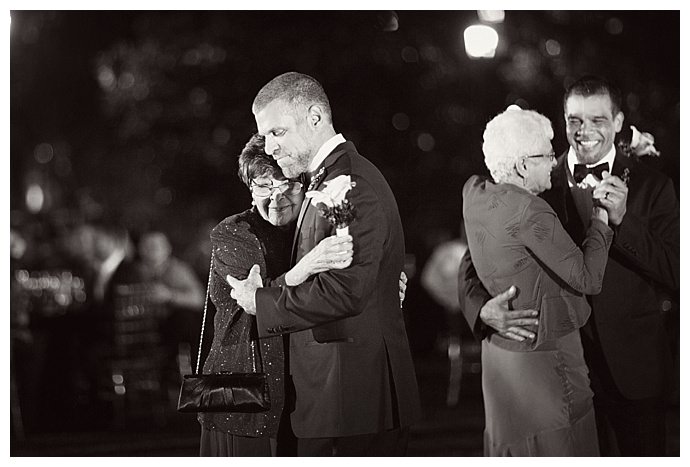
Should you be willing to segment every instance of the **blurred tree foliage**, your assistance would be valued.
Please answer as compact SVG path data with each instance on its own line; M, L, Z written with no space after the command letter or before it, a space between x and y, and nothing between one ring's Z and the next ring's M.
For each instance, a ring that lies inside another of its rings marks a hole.
M505 22L495 26L502 39L494 60L470 60L465 53L461 35L465 27L478 21L475 11L327 12L173 12L12 12L11 60L12 206L21 206L22 186L28 173L36 170L57 181L60 205L94 205L96 214L109 214L132 228L160 222L179 244L185 242L204 218L219 219L249 207L249 194L236 175L236 156L255 129L250 103L258 89L275 75L294 69L320 79L330 97L337 128L383 171L398 199L410 250L415 250L431 230L459 231L462 185L470 174L484 171L481 140L484 123L512 102L538 110L554 121L556 150L565 149L561 99L564 86L583 73L599 73L617 81L625 93L626 121L655 134L663 158L651 161L678 182L680 113L679 106L680 29L679 12L507 11ZM34 149L45 141L60 149L48 164L35 162Z

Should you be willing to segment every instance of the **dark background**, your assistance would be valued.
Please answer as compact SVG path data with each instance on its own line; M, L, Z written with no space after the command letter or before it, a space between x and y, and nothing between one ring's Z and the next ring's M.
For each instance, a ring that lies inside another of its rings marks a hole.
M87 217L105 216L135 229L148 222L165 226L179 248L203 219L218 220L249 207L249 193L236 177L237 155L255 128L250 102L260 87L277 74L294 69L315 76L323 85L332 103L335 127L382 170L397 197L410 251L433 229L457 230L460 222L461 188L468 175L484 170L480 136L487 121L513 102L537 110L553 120L557 152L565 149L561 99L564 87L584 72L604 75L617 82L624 92L626 122L654 134L663 156L650 162L679 181L679 81L680 33L679 12L625 11L507 11L505 21L495 26L501 37L496 58L475 60L465 55L462 33L466 26L479 22L476 11L322 12L156 12L136 11L62 12L12 11L11 49L11 209L21 211L28 180L40 180L46 193L46 210L71 210ZM54 157L42 164L35 155L42 142L51 145ZM557 41L558 56L547 53L548 40Z
M680 13L676 11L506 11L504 22L493 25L501 37L494 59L469 59L464 49L463 29L479 22L477 11L167 11L11 11L10 118L11 226L30 240L24 266L32 271L61 267L56 238L83 224L123 225L131 233L157 227L169 234L177 257L205 237L215 223L250 206L249 192L237 177L237 155L256 128L250 105L260 87L279 73L299 70L321 81L331 101L335 127L384 173L398 201L411 261L420 272L434 246L460 235L462 185L471 174L485 172L481 147L484 124L512 103L539 111L551 119L555 130L554 147L560 154L566 147L561 97L566 86L582 74L603 74L623 89L625 121L653 134L662 157L642 160L672 177L678 192L680 129ZM477 347L471 337L462 341L465 364L460 403L452 409L445 403L448 367L445 354L452 321L419 285L418 275L412 277L405 310L426 417L410 438L412 455L481 455L482 411ZM87 406L65 401L59 411L44 401L35 432L13 446L15 455L194 455L198 445L195 417L181 417L166 429L145 422L114 432L108 420L89 415ZM38 187L45 198L40 210L29 211L25 198L31 186ZM60 334L64 319L40 321L44 335ZM52 359L64 363L84 356L56 353ZM59 365L48 383L61 387ZM678 425L672 421L669 428L677 444Z

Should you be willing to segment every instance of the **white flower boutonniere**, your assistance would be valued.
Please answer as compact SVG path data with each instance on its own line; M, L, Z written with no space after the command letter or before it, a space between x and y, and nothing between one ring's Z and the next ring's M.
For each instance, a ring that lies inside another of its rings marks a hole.
M333 179L325 182L325 188L321 191L309 191L304 195L311 200L311 204L317 208L322 216L328 220L332 225L336 227L336 232L338 236L343 236L348 234L348 227L356 215L354 207L346 198L347 192L357 185L351 181L350 175L341 175Z
M654 147L655 140L654 136L647 132L641 132L633 125L631 125L632 136L629 144L619 142L618 145L625 155L629 157L632 156L640 157L647 156L659 157L661 153Z

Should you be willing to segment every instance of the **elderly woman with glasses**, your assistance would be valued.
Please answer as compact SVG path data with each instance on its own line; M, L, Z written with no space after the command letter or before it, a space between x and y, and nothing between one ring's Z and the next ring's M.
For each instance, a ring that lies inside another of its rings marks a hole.
M538 316L530 328L536 337L521 342L509 339L497 333L489 334L482 342L482 383L485 406L485 454L492 456L595 456L599 455L592 398L579 330L585 323L591 311L585 295L599 294L613 236L606 211L600 207L594 206L586 236L580 248L569 237L552 208L538 195L551 187L550 173L555 164L551 142L553 132L550 121L539 113L512 106L488 122L483 137L483 151L492 179L472 176L463 187L463 214L472 262L484 287L494 296L512 287L515 294L511 309L533 309Z
M245 278L253 264L259 264L262 280L266 283L280 286L300 284L313 274L332 269L343 269L351 264L353 252L352 237L327 237L290 270L289 266L294 229L304 196L303 185L298 181L286 179L274 158L265 154L263 137L255 135L249 141L239 157L239 176L248 187L252 197L252 208L223 220L211 232L213 260L209 282L209 295L216 309L213 339L208 356L203 367L203 373L236 372L252 372L255 365L267 375L271 407L269 411L256 413L200 413L198 417L202 428L200 452L202 456L253 456L290 455L291 439L288 418L281 425L281 418L286 402L286 383L284 369L284 350L282 336L258 340L255 318L242 310L231 296L231 289L224 278L228 275Z

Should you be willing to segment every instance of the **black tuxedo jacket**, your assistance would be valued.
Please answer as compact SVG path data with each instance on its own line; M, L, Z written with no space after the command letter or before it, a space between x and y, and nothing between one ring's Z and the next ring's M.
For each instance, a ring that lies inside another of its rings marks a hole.
M292 429L299 438L336 437L379 432L398 426L408 426L419 418L420 410L417 384L398 294L398 282L404 259L404 237L396 201L388 184L376 167L358 153L350 141L337 146L324 162L325 173L314 189L322 187L324 182L341 175L349 175L356 185L346 196L356 208L356 216L349 229L354 241L354 257L350 268L319 273L297 287L270 287L257 290L257 325L260 337L290 333L290 371L296 391L296 407L291 416ZM324 238L335 233L335 229L309 202L295 233L295 262L300 259Z
M588 322L581 330L586 360L591 371L604 381L613 384L626 399L638 399L661 396L670 371L670 352L665 331L662 304L668 293L679 289L680 250L679 246L680 224L679 204L671 179L634 159L617 152L612 174L620 176L627 167L629 173L627 210L621 225L614 229L615 235L610 251L601 293L588 297L593 310ZM541 195L552 206L566 230L577 244L581 244L586 230L576 208L568 184L567 156L563 154L552 172L552 188ZM479 338L484 331L478 318L481 307L490 298L476 276L470 257L466 254L461 265L459 278L460 298L466 319Z

